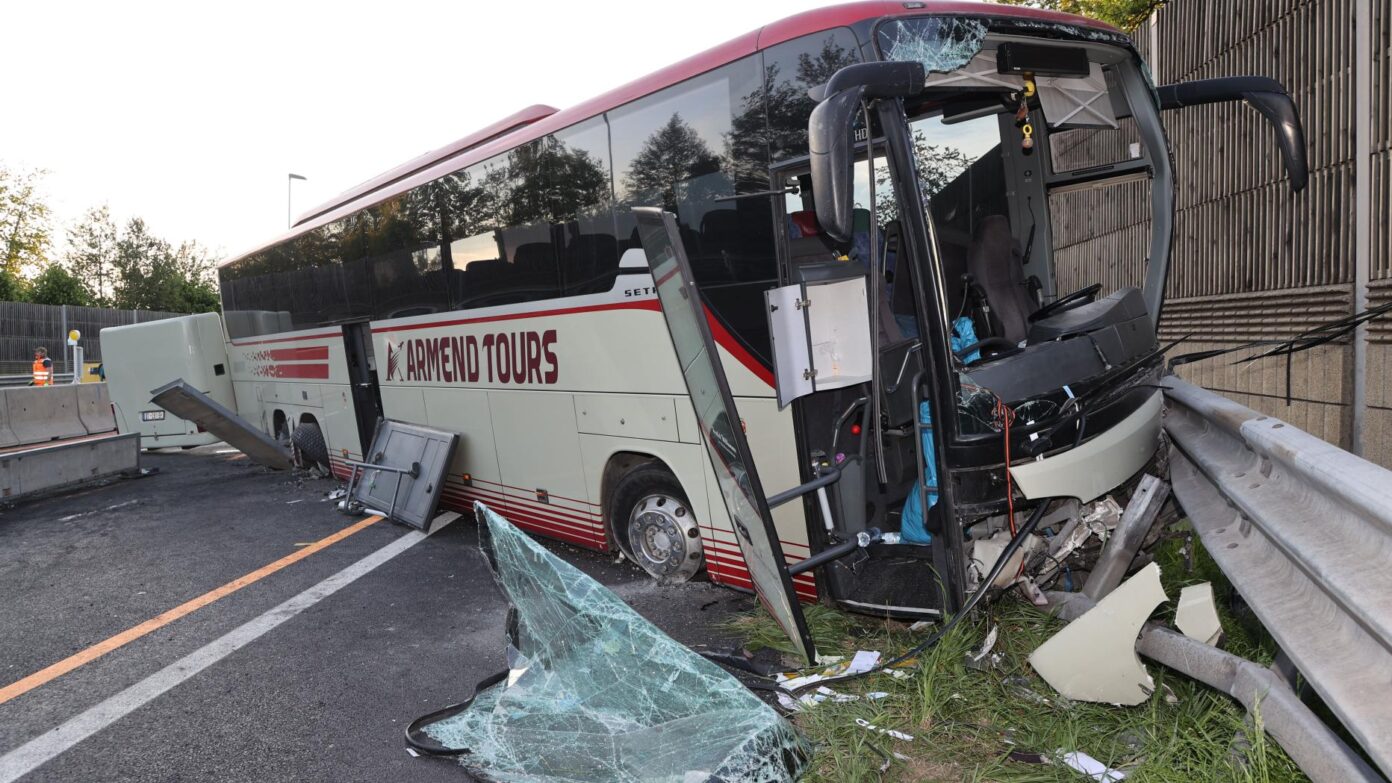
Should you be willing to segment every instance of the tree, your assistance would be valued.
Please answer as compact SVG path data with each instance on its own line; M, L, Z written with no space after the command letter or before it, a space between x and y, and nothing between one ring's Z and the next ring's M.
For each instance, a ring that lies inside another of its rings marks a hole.
M92 296L82 281L58 264L50 264L37 275L30 285L28 300L38 304L91 306Z
M0 301L9 301L14 302L27 301L28 293L28 283L23 278L4 269L0 268Z
M116 260L118 249L118 230L111 218L107 207L103 205L89 210L80 221L68 228L67 233L68 248L62 262L66 268L90 293L94 306L109 307L114 299L117 279Z
M175 249L169 242L152 234L142 219L132 218L116 241L114 305L126 309L162 310L187 313L218 310L218 297L212 281L213 260L202 247L192 242L185 242Z
M1002 0L1006 3L1055 10L1084 16L1106 22L1122 30L1129 32L1133 31L1146 21L1155 10L1169 1L1167 0Z
M668 122L649 137L631 163L625 182L630 203L661 203L665 209L676 211L680 184L689 180L720 171L720 157L712 152L694 128L682 119L679 113L674 113Z
M0 255L0 269L17 276L27 271L32 272L47 265L47 255L51 242L51 211L38 192L37 185L45 172L39 170L24 172L0 165Z

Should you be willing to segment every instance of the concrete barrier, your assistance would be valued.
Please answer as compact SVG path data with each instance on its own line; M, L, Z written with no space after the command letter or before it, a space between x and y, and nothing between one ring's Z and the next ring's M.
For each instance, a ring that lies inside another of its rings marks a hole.
M7 448L20 445L19 439L9 426L8 403L7 397L2 393L0 393L0 448Z
M8 501L36 493L57 490L117 475L139 472L140 435L132 433L125 435L110 435L75 442L43 446L0 455L0 499Z
M107 385L103 383L90 383L75 386L76 399L79 418L88 434L99 434L113 431L117 429Z
M89 434L79 415L76 385L61 385L44 387L20 387L4 389L10 429L17 438L19 444L26 445L73 437L83 437Z

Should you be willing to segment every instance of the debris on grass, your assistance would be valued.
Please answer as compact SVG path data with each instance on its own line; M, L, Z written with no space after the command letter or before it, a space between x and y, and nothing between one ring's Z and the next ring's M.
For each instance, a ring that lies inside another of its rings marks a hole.
M1222 634L1222 626L1215 606L1212 585L1206 582L1184 587L1181 591L1175 613L1175 625L1185 636L1215 647Z
M1029 663L1056 691L1070 699L1133 706L1146 701L1155 688L1155 683L1136 653L1136 641L1142 627L1156 607L1167 600L1160 578L1160 567L1151 563L1041 645L1029 656Z
M839 783L843 781L1043 783L1084 783L1089 779L1057 760L1056 749L1080 749L1146 783L1183 783L1200 780L1228 783L1307 783L1308 779L1270 738L1252 727L1242 706L1226 696L1162 666L1151 666L1156 689L1140 706L1124 707L1060 700L1027 664L1028 655L1062 626L1061 622L1008 595L960 624L907 668L890 670L893 676L833 684L838 694L861 696L855 701L826 700L789 718L817 748L805 783ZM1275 650L1272 641L1234 619L1232 590L1203 548L1175 537L1156 552L1165 588L1174 596L1186 585L1211 580L1224 630L1223 648L1250 659L1269 662ZM820 605L808 605L809 624L820 651L848 660L858 648L880 650L884 659L893 659L922 640L922 627L839 612ZM759 638L776 640L783 634L761 609L739 617L729 625L751 649ZM981 650L992 626L999 628L990 655L1001 655L1000 667L986 672L967 667L966 658ZM855 724L855 718L916 736L913 742L885 740ZM1234 736L1241 732L1255 745L1239 758L1230 753ZM1047 697L1041 702L1022 696L1004 683L1015 683ZM1168 622L1172 603L1156 615ZM1186 556L1195 562L1192 572L1181 565ZM887 694L875 699L865 698L868 692Z
M1084 752L1073 751L1065 753L1061 752L1060 758L1062 763L1086 775L1098 783L1117 783L1127 777L1125 772L1111 768Z
M913 741L913 735L891 729L880 728L866 720L861 718L856 718L855 723L859 726L868 731L879 733L903 741Z

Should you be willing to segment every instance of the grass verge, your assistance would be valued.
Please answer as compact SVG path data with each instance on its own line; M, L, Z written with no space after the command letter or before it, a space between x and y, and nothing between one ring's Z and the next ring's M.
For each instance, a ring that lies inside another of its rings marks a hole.
M1079 781L1088 779L1062 764L1021 761L1034 753L1049 757L1060 751L1083 751L1139 781L1232 781L1270 783L1308 780L1268 736L1251 728L1242 705L1185 676L1147 661L1158 688L1148 701L1132 708L1064 701L1028 667L1027 655L1062 625L1010 596L969 622L965 622L924 655L910 677L901 679L880 675L834 686L839 693L887 692L887 698L837 703L828 701L797 713L792 720L819 748L809 781ZM1231 590L1205 554L1183 539L1167 543L1157 555L1170 601L1157 612L1156 619L1167 620L1180 586L1199 581L1213 581L1228 635L1224 649L1258 660L1270 660L1270 642L1243 624L1223 599ZM858 649L876 649L889 656L905 651L930 631L911 633L904 624L851 615L821 606L807 606L809 624L822 654L849 654ZM751 646L787 650L787 641L763 611L735 618L730 627ZM1000 628L995 650L1003 655L999 667L985 672L965 666L965 655L982 642L992 624ZM856 719L915 735L912 741L896 740L858 727Z

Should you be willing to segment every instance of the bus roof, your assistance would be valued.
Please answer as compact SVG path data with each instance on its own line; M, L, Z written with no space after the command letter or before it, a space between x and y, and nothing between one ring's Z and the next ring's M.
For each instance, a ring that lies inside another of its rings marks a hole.
M562 111L546 105L533 105L489 125L453 143L424 154L352 188L303 214L289 231L246 252L236 254L218 265L224 266L318 228L357 211L393 198L418 186L491 157L526 142L534 140L769 47L806 35L888 16L969 15L1067 24L1120 34L1117 29L1102 22L1075 15L1029 7L959 0L924 0L920 2L892 2L888 0L868 0L814 9L776 21Z

